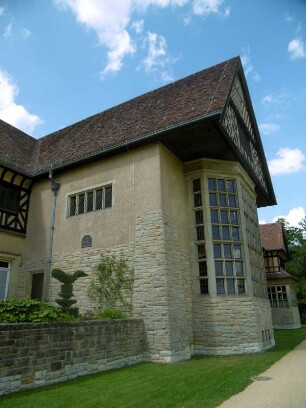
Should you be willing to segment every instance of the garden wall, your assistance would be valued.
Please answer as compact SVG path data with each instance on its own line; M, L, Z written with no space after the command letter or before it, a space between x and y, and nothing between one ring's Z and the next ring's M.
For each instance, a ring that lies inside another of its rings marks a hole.
M34 323L0 324L0 395L51 384L85 375L141 362L145 360L146 346L143 320L133 319L123 320L93 321L49 323Z

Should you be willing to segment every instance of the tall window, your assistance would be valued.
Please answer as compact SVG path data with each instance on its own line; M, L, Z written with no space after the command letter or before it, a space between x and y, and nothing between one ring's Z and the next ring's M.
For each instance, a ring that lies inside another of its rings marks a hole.
M213 251L216 281L217 294L245 294L245 275L243 259L243 250L240 223L239 209L236 182L234 179L217 178L208 178L208 185L211 225L212 231Z
M193 189L193 206L194 210L195 232L196 242L198 273L199 273L200 289L201 294L209 294L208 283L207 267L206 254L205 242L204 227L204 219L202 205L201 181L199 178L194 180L192 185Z
M8 262L0 261L0 300L2 300L6 298L8 288L9 272L9 264Z
M112 207L112 185L108 185L99 187L85 191L70 195L68 198L68 217L70 217L101 210Z
M287 295L286 286L282 285L283 286L272 286L268 287L268 295L271 305L271 307L288 307L288 299Z

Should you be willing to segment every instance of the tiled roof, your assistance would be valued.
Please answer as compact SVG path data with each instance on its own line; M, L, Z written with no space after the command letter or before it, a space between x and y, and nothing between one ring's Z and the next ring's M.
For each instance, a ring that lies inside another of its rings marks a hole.
M215 114L220 114L225 106L237 68L241 59L237 57L204 70L145 94L81 121L42 138L37 140L9 126L3 133L0 127L0 144L5 146L5 152L4 157L0 155L0 160L24 170L27 175L34 175L48 171L51 165L57 167L82 160L133 141L146 138L191 121Z
M292 275L288 273L285 269L282 268L281 267L279 272L267 273L266 272L266 276L267 280L280 279L289 278L293 279L297 281L298 279Z
M260 227L260 234L261 238L262 246L266 251L277 250L281 250L281 249L287 252L287 249L284 236L282 224L278 223L271 223L269 224L261 224Z
M37 140L16 128L5 122L0 119L0 163L21 171L27 172L26 170L31 162L33 162L36 148L37 144Z

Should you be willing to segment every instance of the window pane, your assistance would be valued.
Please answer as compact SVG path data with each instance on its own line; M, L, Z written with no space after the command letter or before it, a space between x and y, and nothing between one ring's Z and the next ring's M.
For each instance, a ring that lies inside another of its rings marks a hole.
M0 286L6 286L7 276L7 271L0 271Z
M93 210L93 193L92 191L87 193L87 212L92 212Z
M230 195L230 194L228 195L229 207L235 208L233 207L237 207L236 203L236 199L235 195Z
M201 224L203 224L203 212L202 210L199 210L195 211L195 223L196 225Z
M221 215L221 223L224 224L228 224L229 222L228 218L228 214L227 211L222 210L220 211Z
M238 223L238 215L237 211L230 211L230 223L233 225L237 225Z
M69 216L75 216L76 214L76 196L71 196L70 199L70 205L69 212Z
M237 280L238 288L238 294L245 294L245 283L244 279L239 279Z
M220 234L219 227L217 226L212 226L212 236L214 240L219 240L220 238Z
M230 227L224 226L222 228L222 236L223 240L228 240L230 239L230 235L229 228Z
M222 261L215 261L215 272L216 276L223 276L223 265Z
M235 185L234 180L227 180L226 183L226 191L229 192L234 192L235 190Z
M243 266L242 262L236 262L235 266L236 270L236 276L244 276Z
M201 193L197 193L195 194L194 195L194 207L198 207L202 205L202 200Z
M199 276L202 277L207 276L207 266L206 262L199 262Z
M225 194L219 194L219 205L222 207L227 207L227 203L226 196Z
M208 186L209 190L214 191L216 190L216 186L215 179L211 178L209 178L208 181Z
M197 192L201 191L201 186L200 179L196 179L194 180L193 181L193 192Z
M112 206L112 186L109 186L105 187L105 208L111 208Z
M225 244L223 245L224 253L224 258L228 259L232 259L232 254L231 245L227 244Z
M227 293L230 294L234 294L235 292L235 283L234 279L227 279Z
M203 240L205 239L204 234L204 226L198 226L200 227L196 227L197 240L200 241L198 240Z
M96 191L96 208L94 209L99 210L103 209L103 190L101 189L97 190Z
M235 241L239 241L240 239L239 227L232 227L232 239Z
M85 194L83 193L84 194L79 194L78 197L78 214L83 214L85 211Z
M214 254L214 258L222 258L221 251L221 244L214 244L213 247Z
M216 210L211 210L211 221L212 223L216 223L220 222L218 220L218 211Z
M229 261L225 261L225 265L226 273L227 276L233 276L233 262Z
M206 258L205 244L199 244L201 245L197 245L198 254L198 258Z
M217 293L218 294L223 294L225 293L224 286L224 280L222 279L216 279Z
M203 279L201 280L200 281L200 293L203 294L207 294L209 293L208 286L208 281L207 279Z
M217 204L217 197L215 193L211 193L210 192L209 197L210 206L216 206Z
M223 179L218 179L217 181L218 187L218 191L225 191L225 183Z
M241 250L241 246L239 245L234 245L233 250L233 254L235 259L238 259L242 258Z

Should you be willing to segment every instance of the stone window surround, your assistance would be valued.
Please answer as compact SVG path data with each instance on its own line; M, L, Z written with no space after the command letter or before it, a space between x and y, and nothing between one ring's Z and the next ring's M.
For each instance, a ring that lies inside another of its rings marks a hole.
M75 217L83 216L86 215L98 212L99 211L107 211L112 209L114 205L114 186L115 182L112 180L103 183L87 187L85 190L84 188L68 193L66 196L66 201L67 205L66 210L66 219L75 219ZM111 196L112 203L111 201L111 206L107 207L105 207L105 203L101 206L104 208L98 209L94 209L91 211L86 211L86 202L84 205L84 213L78 214L70 215L71 207L71 197L76 196L83 194L87 195L86 194L90 192L100 190L98 189L103 189L103 195L105 198L105 188L108 188L106 187L111 187L111 191L112 197Z

